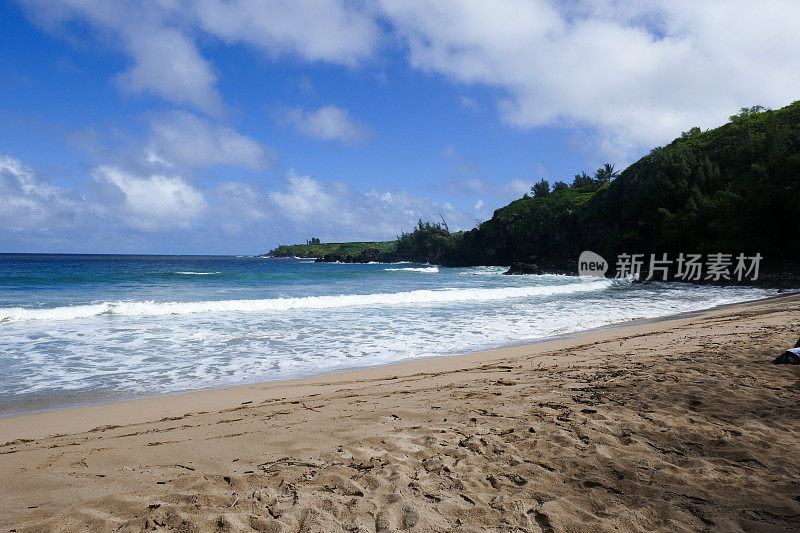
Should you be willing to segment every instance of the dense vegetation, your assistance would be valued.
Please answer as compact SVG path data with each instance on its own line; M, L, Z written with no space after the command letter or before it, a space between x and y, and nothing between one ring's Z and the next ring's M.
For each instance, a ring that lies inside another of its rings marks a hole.
M776 262L800 260L800 241L792 235L800 220L800 101L776 111L756 107L742 109L727 125L706 132L694 127L666 146L657 148L618 174L610 164L603 167L591 177L584 173L575 176L571 186L560 180L552 189L545 180L536 184L528 195L496 210L492 218L471 231L451 234L441 227L437 232L423 226L400 238L415 243L414 251L430 250L427 257L443 264L509 264L515 261L536 262L546 267L569 266L583 249L592 249L609 258L623 252L761 253L766 259Z
M309 244L281 245L266 254L275 257L301 257L305 258L314 257L322 257L329 254L357 255L365 250L370 249L377 249L382 253L389 253L394 252L396 245L396 241L357 242L335 243L320 243L318 239L314 238L309 241Z
M404 232L398 237L395 255L398 259L421 262L427 262L441 264L447 263L452 256L457 253L462 244L461 239L463 232L451 233L445 221L432 223L420 220L415 228L409 233Z
M800 100L775 112L758 107L746 108L721 127L703 132L695 126L666 146L655 149L620 173L607 164L590 176L583 172L573 177L572 183L539 181L527 195L495 211L491 219L466 232L451 233L445 224L420 222L411 233L404 233L393 243L347 243L363 248L381 248L381 260L425 261L447 265L509 264L513 262L534 262L547 269L572 268L580 252L589 248L610 259L622 252L649 253L762 253L766 264L800 260L800 241L793 233L800 220ZM321 256L320 246L346 246L346 244L279 247L274 255Z

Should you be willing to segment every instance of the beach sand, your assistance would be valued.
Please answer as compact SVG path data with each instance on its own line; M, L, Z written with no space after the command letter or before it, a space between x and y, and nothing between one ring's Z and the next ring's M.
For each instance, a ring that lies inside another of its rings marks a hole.
M789 296L652 323L637 324L534 345L461 356L416 361L316 378L237 387L0 419L0 488L0 530L138 531L143 530L210 531L697 531L800 531L800 366L774 365L770 361L800 337L800 296Z

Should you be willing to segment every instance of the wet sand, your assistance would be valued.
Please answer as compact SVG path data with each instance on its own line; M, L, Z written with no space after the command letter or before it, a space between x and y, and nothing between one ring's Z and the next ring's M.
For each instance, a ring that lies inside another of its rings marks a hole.
M468 355L411 362L314 378L207 391L0 419L0 531L136 531L145 530L214 531L693 531L800 531L800 366L774 365L770 361L800 337L800 296L789 296L652 323L638 324L545 343Z

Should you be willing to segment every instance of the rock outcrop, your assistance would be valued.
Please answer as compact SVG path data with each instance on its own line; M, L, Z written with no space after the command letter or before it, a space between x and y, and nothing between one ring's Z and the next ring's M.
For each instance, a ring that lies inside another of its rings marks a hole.
M514 262L507 271L502 274L509 275L514 275L537 274L542 274L545 272L535 264L528 263Z
M368 248L355 255L338 253L330 254L326 254L322 257L318 257L314 262L322 263L324 262L329 263L333 262L348 263L366 263L379 261L378 260L381 253L379 249L375 248Z

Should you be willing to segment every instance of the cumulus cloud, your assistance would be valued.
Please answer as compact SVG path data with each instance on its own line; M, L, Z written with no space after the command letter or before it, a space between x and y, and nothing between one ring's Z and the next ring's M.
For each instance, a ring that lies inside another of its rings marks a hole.
M144 33L128 28L124 33L127 37L126 49L133 59L134 64L130 69L116 77L116 84L123 93L134 93L151 92L169 101L181 104L191 104L211 114L218 114L223 106L215 87L217 78L209 64L201 55L192 39L172 28L155 27Z
M138 176L118 168L102 166L95 171L94 178L103 191L102 207L110 216L122 218L131 228L144 231L161 231L176 228L189 228L194 220L198 219L207 208L207 203L202 193L179 177L159 175Z
M365 142L371 134L371 128L365 123L353 119L347 110L332 105L322 107L315 110L291 109L285 112L282 118L300 132L308 136L325 140L334 140L346 145L351 145Z
M185 111L150 115L151 141L147 153L149 162L177 164L189 167L207 167L223 164L259 169L268 168L271 157L270 150L250 137L239 133L229 127L213 125L206 120Z
M690 126L712 127L719 124L740 107L757 103L777 107L797 98L796 87L800 86L800 70L786 68L800 53L795 20L800 19L800 3L780 0L769 2L730 1L686 2L584 1L561 3L549 0L498 0L490 3L477 0L411 0L400 2L381 0L381 5L395 32L407 42L410 64L419 69L440 74L462 83L491 85L503 89L507 95L497 106L505 123L523 128L555 125L591 130L575 140L592 143L593 148L619 156L672 139Z
M97 36L104 43L125 52L131 63L130 68L115 77L116 86L125 94L152 93L177 104L189 104L214 115L222 110L222 101L215 87L217 79L212 67L199 51L192 33L181 20L184 10L178 0L151 2L136 0L123 0L115 3L102 0L24 0L35 17L45 28L68 34L72 22L87 23L97 30ZM85 37L76 35L69 38L79 41Z
M333 194L324 190L321 183L306 176L301 176L290 170L287 180L288 188L284 191L272 191L268 196L272 203L291 220L304 222L319 216L328 216L330 212L338 208L340 194Z
M23 0L40 23L48 29L68 30L71 21L88 22L96 31L99 38L124 52L132 63L130 68L116 76L115 83L123 93L136 94L148 91L177 104L189 104L210 114L219 114L224 107L216 86L217 77L212 65L204 58L195 41L202 36L220 39L225 42L247 44L272 57L289 54L308 61L324 61L337 64L354 65L374 51L380 38L379 23L359 4L342 0L296 0L291 2L275 0L164 0L156 2L145 0L124 0L113 2L102 0ZM81 40L76 34L72 39Z
M437 220L443 215L453 229L467 229L473 225L467 214L447 203L441 204L398 189L384 190L374 189L364 192L359 192L343 182L322 182L309 176L290 171L286 177L284 189L268 193L269 210L277 219L292 222L295 234L314 234L324 239L368 240L375 239L391 239L403 229L410 230L418 220Z
M271 55L291 54L310 61L324 61L341 64L353 65L372 54L379 40L380 32L378 24L360 3L343 0L294 0L290 1L274 0L201 0L193 3L194 14L203 30L230 43L246 43L266 52Z
M402 230L410 230L418 219L436 220L443 215L453 230L473 227L472 216L448 203L439 203L397 188L375 188L362 192L341 181L327 182L291 170L273 187L238 181L223 181L203 187L192 184L188 178L179 174L146 173L117 166L100 166L94 170L84 192L57 186L39 177L16 158L0 156L0 242L17 246L25 240L27 250L103 251L124 250L132 252L153 251L149 244L154 240L171 243L168 252L219 253L255 253L281 242L296 242L313 235L329 241L391 239ZM13 240L11 234L22 236Z
M54 227L69 228L81 222L84 216L85 207L83 197L74 191L56 185L37 176L19 160L11 157L0 155L0 226L6 231L18 231L46 229Z
M196 44L212 38L231 44L244 44L270 57L289 56L308 62L323 62L350 66L361 65L394 43L403 42L410 66L466 84L488 85L503 91L496 106L501 119L513 127L560 126L575 129L574 142L619 158L669 140L691 126L714 127L743 105L761 104L776 107L796 99L800 70L788 68L800 54L795 20L800 19L800 4L793 0L728 0L688 1L582 0L561 3L554 0L423 0L355 2L344 0L165 0L150 2L143 0L24 0L46 27L68 28L71 21L88 22L102 39L120 48L130 59L132 67L115 78L121 90L132 93L150 92L175 103L192 105L208 113L218 113L223 105L216 87L217 75ZM324 108L315 112L300 111L299 119L326 138L360 139L364 132L326 127L327 122L341 123L343 110ZM472 99L454 96L464 107L474 108Z

